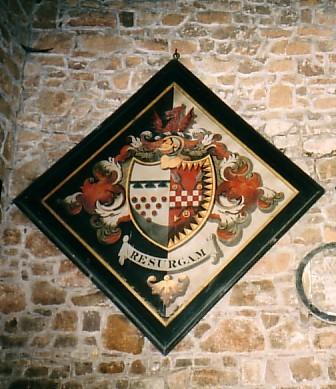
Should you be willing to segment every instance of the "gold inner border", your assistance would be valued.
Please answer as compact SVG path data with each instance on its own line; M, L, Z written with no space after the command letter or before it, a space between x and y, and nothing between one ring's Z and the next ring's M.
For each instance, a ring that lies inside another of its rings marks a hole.
M207 205L206 215L201 219L203 219L194 230L191 230L190 234L186 238L182 240L177 244L171 247L166 247L153 240L152 238L145 234L135 220L131 209L130 212L131 219L134 225L141 234L148 240L155 245L169 252L184 244L188 241L203 227L207 220L207 219L211 212L214 203L215 193L214 183L215 181L215 171L212 159L209 155L207 155L199 160L195 160L191 162L200 162L207 159L209 160L209 164L211 168L211 173L214 180L211 185L212 185L212 192L211 199ZM126 195L128 204L130 204L129 195L129 186L130 178L135 161L136 162L144 166L149 165L154 166L160 164L160 161L152 163L147 163L140 160L136 158L133 158L130 165L127 177L126 184Z
M282 181L285 185L291 189L293 193L283 205L277 209L277 212L273 213L271 218L258 228L255 234L248 239L243 246L239 246L239 251L245 248L264 227L290 203L296 195L300 192L289 183L278 173L237 138L232 134L220 123L204 109L175 82L174 82L166 88L145 108L140 112L124 127L120 130L107 142L98 149L85 161L48 193L42 200L42 204L76 239L108 270L126 287L128 291L134 295L159 322L165 327L169 325L193 300L237 255L238 249L234 252L230 259L225 260L223 264L219 268L217 272L213 273L212 277L202 284L189 299L188 301L183 304L168 318L161 317L153 307L136 292L133 288L129 286L127 282L90 246L47 204L47 200L60 188L78 172L91 161L103 150L107 147L119 136L124 132L139 118L147 111L165 94L172 88L176 88L194 104L224 132L228 136L232 138L257 159L263 165Z

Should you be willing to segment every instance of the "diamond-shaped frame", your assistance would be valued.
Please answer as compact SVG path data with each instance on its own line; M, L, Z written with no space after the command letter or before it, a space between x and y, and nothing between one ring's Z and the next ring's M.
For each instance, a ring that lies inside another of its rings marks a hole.
M301 216L324 192L320 186L257 132L224 103L175 58L165 66L113 114L25 190L14 200L16 205L98 286L154 344L164 354L168 353L219 300ZM139 157L145 169L138 169L133 175L129 172L130 162ZM159 216L157 211L162 207L167 196L172 201ZM154 223L148 216L149 209L156 218ZM206 196L206 206L202 206L202 199ZM170 243L172 250L164 250Z

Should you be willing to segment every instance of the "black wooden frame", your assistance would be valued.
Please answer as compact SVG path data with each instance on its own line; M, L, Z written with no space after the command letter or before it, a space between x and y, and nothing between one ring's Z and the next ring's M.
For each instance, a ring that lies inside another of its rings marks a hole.
M245 273L312 205L323 193L323 189L312 179L265 139L224 103L175 58L165 66L113 114L18 196L14 202L49 238L66 255L98 286L153 343L162 353L167 354L221 298ZM127 125L131 118L143 111L160 93L173 83L177 83L206 111L289 183L299 191L295 197L234 259L211 283L208 287L195 297L188 307L167 326L164 326L149 313L142 306L92 255L42 204L42 200L53 187L80 166L102 145L108 141L115 132Z

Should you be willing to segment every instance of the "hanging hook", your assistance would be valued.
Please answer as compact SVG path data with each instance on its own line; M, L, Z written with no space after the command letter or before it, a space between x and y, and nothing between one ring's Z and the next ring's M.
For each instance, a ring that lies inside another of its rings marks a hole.
M175 51L173 55L173 59L178 60L180 59L180 55L177 50L177 48L175 48Z

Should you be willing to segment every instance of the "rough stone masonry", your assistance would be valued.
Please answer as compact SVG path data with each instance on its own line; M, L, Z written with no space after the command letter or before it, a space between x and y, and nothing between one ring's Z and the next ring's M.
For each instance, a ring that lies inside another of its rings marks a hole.
M318 245L336 240L336 205L335 200L336 164L336 3L331 0L176 0L170 1L104 0L0 0L0 178L3 183L1 203L0 310L0 386L4 388L60 388L64 389L101 388L133 389L248 388L336 389L336 327L311 318L298 301L295 289L295 269L305 254ZM167 357L163 357L92 283L41 234L10 202L16 195L125 101L171 58L176 47L181 54L183 63L239 114L325 188L326 194L243 278L210 312ZM26 53L20 44L41 49L53 48L49 53Z

